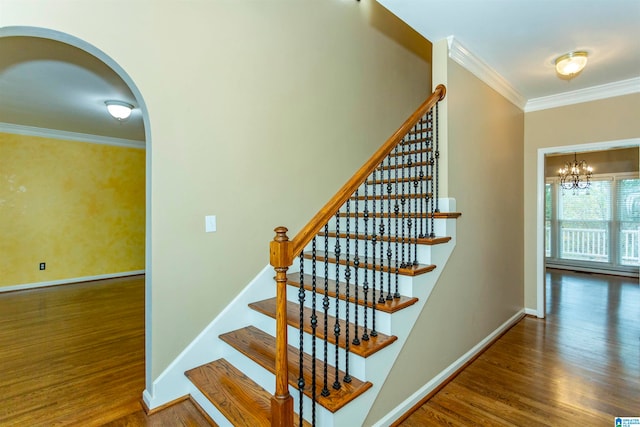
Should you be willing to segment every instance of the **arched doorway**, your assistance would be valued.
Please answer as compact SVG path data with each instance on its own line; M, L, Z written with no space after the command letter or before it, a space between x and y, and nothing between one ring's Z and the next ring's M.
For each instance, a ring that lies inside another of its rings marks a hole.
M126 71L114 60L98 48L76 37L50 29L14 26L0 28L0 44L9 40L23 42L27 39L34 42L65 45L81 53L86 61L86 70L76 70L90 78L95 78L96 86L104 85L104 93L82 94L73 93L73 83L68 87L63 87L71 97L72 92L76 101L85 102L76 112L76 121L78 125L91 120L92 114L106 114L105 98L112 99L117 98L124 93L131 96L127 101L135 106L134 113L142 124L142 131L134 134L123 132L129 123L117 123L120 131L109 135L101 131L93 132L91 127L80 127L76 129L60 127L55 131L67 139L73 139L74 135L97 135L99 140L108 144L121 145L133 140L140 140L145 149L144 160L144 196L143 271L147 271L145 283L145 356L146 360L145 381L147 387L151 386L150 359L151 278L150 273L151 247L150 220L151 137L148 112L142 94ZM83 67L66 57L55 57L55 53L48 50L46 60L58 62L57 72ZM15 123L19 129L27 134L34 128L43 128L50 127L46 121L23 124ZM0 65L0 72L5 73L11 59L4 55ZM102 80L104 68L110 70L116 78L109 81ZM58 82L69 81L59 74L54 73L50 77ZM16 55L23 55L34 52L16 49ZM52 114L49 121L61 120L60 116ZM104 123L96 125L95 129L104 129ZM33 76L23 76L28 79ZM109 117L105 120L115 120Z

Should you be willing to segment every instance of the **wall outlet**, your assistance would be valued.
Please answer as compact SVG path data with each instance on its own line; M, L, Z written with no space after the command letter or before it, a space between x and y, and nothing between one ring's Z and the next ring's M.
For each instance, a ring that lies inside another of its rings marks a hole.
M46 268L46 264L45 262L41 262L39 265L39 270L45 270Z

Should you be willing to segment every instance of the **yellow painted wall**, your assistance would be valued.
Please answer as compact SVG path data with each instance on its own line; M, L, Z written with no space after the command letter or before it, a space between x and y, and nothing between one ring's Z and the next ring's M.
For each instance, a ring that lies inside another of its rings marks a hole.
M145 203L145 153L143 149L129 148L40 137L0 133L0 266L0 286L27 284L134 271L144 269ZM39 271L39 262L46 262L46 270Z

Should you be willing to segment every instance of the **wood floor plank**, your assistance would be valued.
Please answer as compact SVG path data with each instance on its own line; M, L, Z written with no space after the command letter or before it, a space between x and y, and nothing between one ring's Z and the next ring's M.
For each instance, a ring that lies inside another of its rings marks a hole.
M555 426L576 425L603 426L612 425L615 416L638 416L640 411L640 290L637 279L554 270L547 270L547 308L546 319L526 317L505 334L463 371L398 426L456 425Z

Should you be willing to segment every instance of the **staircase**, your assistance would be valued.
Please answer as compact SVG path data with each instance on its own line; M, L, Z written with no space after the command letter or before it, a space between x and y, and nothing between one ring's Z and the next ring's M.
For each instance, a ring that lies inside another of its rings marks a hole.
M214 360L186 371L185 375L191 383L190 395L220 425L249 426L294 425L361 426L455 245L455 201L438 198L438 165L437 118L433 106L445 96L444 86L440 87L374 155L294 239L289 240L284 227L278 227L271 248L271 264L276 269L275 287L271 279L271 297L258 299L225 315L236 318L226 322L230 329L218 336Z

